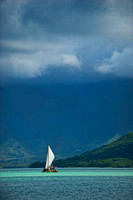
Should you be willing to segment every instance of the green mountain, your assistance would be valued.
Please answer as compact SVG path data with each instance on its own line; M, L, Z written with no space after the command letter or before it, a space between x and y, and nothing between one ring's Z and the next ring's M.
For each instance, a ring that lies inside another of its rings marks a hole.
M24 146L14 139L12 138L10 139L9 139L5 142L0 145L0 168L7 167L25 167L29 166L30 163L36 161L34 160L38 159L35 155L30 153Z
M46 159L47 151L47 147L48 145L46 141L42 138L27 140L19 141L15 140L17 139L11 138L0 144L0 168L11 167L26 167L30 165L31 163L37 161L35 160L41 161ZM60 159L69 157L74 156L83 152L87 149L91 150L96 148L97 147L101 144L95 141L94 141L88 145L87 146L78 144L74 138L74 144L72 145L70 144L71 147L64 150L64 146L63 145L64 143L59 146L59 145L52 146L52 149L54 149L54 152L56 156L56 159ZM70 146L68 145L67 145L68 147Z
M56 160L53 164L58 167L133 167L133 133L129 133L121 137L117 140L109 144L105 145L102 146L94 150L86 152L82 154L65 159ZM31 164L30 167L43 167L44 165L44 163L38 162Z
M58 167L133 167L133 133L128 133L128 134L121 137L117 140L113 142L110 144L108 144L96 149L96 150L86 152L80 155L79 155L69 158L62 160L58 160L54 162L54 166L55 165Z
M11 167L25 167L29 166L32 162L39 161L39 162L46 159L47 151L47 147L48 145L46 141L42 138L27 140L17 141L16 139L12 138L11 138L0 144L0 168ZM68 144L67 146L70 148L65 149L67 148L64 149L63 142L62 143L59 147L59 145L52 146L52 149L54 149L54 152L56 156L56 160L69 157L74 156L83 152L87 149L91 150L96 148L100 146L100 142L98 141L94 141L86 146L82 144L82 146L79 144L77 142L74 138L73 140L73 144L70 143L71 148ZM56 140L55 143L56 145Z

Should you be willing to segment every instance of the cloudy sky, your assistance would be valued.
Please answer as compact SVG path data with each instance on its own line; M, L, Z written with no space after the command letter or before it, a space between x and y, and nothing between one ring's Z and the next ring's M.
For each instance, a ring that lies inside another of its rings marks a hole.
M76 144L75 139L80 143L89 143L93 137L98 140L108 140L117 133L124 134L133 129L132 117L133 99L133 0L1 0L0 5L0 97L1 101L0 105L1 111L0 116L1 120L0 127L0 137L5 139L12 137L17 139L46 138L46 134L49 135L49 140L57 144L67 140L70 145L69 139ZM55 142L55 138L60 139L60 141ZM66 142L63 146L69 146Z
M56 83L81 82L95 81L103 79L122 78L133 78L133 0L58 0L7 0L1 0L0 5L1 20L0 23L1 28L0 37L0 48L1 52L0 61L0 77L2 82L18 80L40 80L44 82Z

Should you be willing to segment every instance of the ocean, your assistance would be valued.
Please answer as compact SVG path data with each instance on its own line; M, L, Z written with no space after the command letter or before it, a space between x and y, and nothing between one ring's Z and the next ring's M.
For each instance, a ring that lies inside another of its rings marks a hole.
M107 168L67 168L57 169L60 171L57 173L42 173L40 169L33 169L27 168L23 169L22 168L18 169L0 169L0 200L61 200L133 200L133 169Z

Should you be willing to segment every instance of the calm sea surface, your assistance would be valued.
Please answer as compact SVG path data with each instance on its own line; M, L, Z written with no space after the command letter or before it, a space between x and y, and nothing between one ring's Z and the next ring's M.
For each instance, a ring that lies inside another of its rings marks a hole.
M57 173L42 173L40 169L0 169L0 199L3 200L64 200L133 200L133 169L122 169L92 168L66 168L62 169L57 169L60 171Z

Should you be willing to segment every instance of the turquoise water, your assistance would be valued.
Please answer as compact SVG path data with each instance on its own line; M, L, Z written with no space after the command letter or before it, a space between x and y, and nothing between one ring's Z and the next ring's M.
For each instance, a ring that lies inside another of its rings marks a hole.
M57 173L42 173L40 169L0 169L0 199L5 200L43 200L47 199L52 200L112 200L110 199L117 200L133 200L133 169L122 169L92 168L65 168L63 169L57 169L60 171Z

